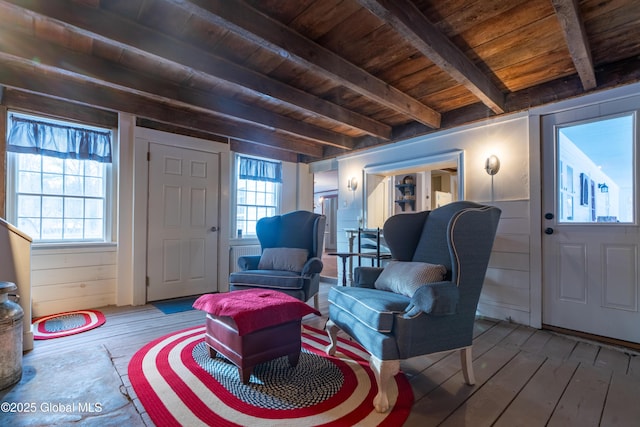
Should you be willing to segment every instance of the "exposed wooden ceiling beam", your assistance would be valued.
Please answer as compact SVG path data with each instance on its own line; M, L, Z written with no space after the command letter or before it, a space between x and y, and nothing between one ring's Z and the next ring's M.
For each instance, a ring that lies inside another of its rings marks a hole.
M182 106L190 106L210 111L230 120L239 120L259 125L274 128L324 144L332 145L345 149L351 149L354 143L349 137L296 120L270 112L223 97L180 86L113 65L113 63L72 51L42 40L5 30L0 41L0 51L23 59L38 58L37 66L57 67L68 73L75 73L75 70L82 70L83 74L76 75L78 79L109 82L109 86L130 91L157 101Z
M118 126L118 113L74 103L69 101L57 99L50 97L24 91L19 89L7 88L2 104L9 108L37 114L42 114L76 121L96 126L114 128Z
M504 95L498 87L456 46L444 35L437 29L435 25L424 16L411 0L357 0L361 5L370 11L397 32L437 66L447 72L451 77L464 86L485 104L495 112L499 114L504 112Z
M314 70L342 85L388 108L401 113L433 128L438 128L440 124L440 114L412 97L372 75L290 28L259 12L243 2L235 0L165 0L207 20L214 25L221 27L293 62Z
M183 66L209 79L213 78L234 84L237 90L257 96L268 96L321 117L383 139L389 139L391 135L391 127L385 124L280 82L257 72L240 66L230 61L169 37L157 31L136 24L119 16L80 4L76 4L71 8L62 0L35 1L9 0L7 1L34 13L44 19L51 18L80 29L86 36L99 38L102 42L128 49L134 48L138 54L145 56L155 55L159 59Z
M554 8L568 46L570 54L583 86L584 90L589 90L595 88L597 84L589 42L586 33L580 14L576 0L552 0L552 4Z
M323 153L321 145L298 138L292 138L274 131L256 127L243 123L233 123L210 114L149 100L147 97L116 87L110 87L90 81L79 79L75 76L55 68L47 67L10 55L0 52L0 82L8 87L18 88L29 92L38 93L91 106L95 106L109 110L125 112L158 121L184 127L198 129L246 141L272 146L321 159Z
M291 152L287 152L274 147L264 146L256 144L248 144L238 140L230 139L230 147L233 152L250 155L274 159L295 163L300 160L297 154Z

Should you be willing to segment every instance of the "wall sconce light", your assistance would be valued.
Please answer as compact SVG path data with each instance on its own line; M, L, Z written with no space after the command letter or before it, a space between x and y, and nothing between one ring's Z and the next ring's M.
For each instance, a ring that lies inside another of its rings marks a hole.
M357 188L358 182L356 177L351 177L348 181L347 187L349 191L355 192Z
M486 160L485 165L485 170L490 176L496 175L500 168L500 161L498 157L494 155L490 155Z
M601 193L608 193L608 189L609 189L605 182L601 184L598 184L598 187Z

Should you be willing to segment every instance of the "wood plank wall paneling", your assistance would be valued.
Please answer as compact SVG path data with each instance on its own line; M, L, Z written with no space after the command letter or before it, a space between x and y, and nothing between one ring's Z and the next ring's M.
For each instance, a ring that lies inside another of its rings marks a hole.
M530 321L531 294L530 265L530 202L525 200L492 203L503 211L501 217L478 308L479 314L492 318L513 320L518 323L529 325Z
M93 308L114 305L116 301L117 248L113 246L104 247L52 250L54 249L34 250L32 256L32 290L33 312L34 317L38 317L72 310Z

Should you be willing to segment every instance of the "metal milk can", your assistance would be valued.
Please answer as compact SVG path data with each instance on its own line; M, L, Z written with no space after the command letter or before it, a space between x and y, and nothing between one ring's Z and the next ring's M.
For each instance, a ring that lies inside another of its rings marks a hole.
M22 309L19 304L9 300L9 293L17 289L16 284L9 282L0 282L0 390L7 388L20 380L22 375L23 331L23 320L24 314Z

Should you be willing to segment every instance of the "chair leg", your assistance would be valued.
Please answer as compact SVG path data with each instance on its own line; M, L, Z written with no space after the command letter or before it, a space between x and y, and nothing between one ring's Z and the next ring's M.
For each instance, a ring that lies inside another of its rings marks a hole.
M470 346L460 349L460 356L463 374L465 381L468 385L475 385L475 379L472 362L472 347Z
M314 299L313 304L314 308L317 310L319 310L319 293L316 293L313 298Z
M387 389L390 382L400 369L400 360L381 360L371 355L370 361L370 365L376 377L378 392L374 399L373 404L377 412L382 413L387 412L390 406L387 393Z
M337 336L339 328L332 320L328 320L326 324L325 328L328 334L330 341L330 346L326 347L325 351L328 355L333 356L335 355L338 342Z

